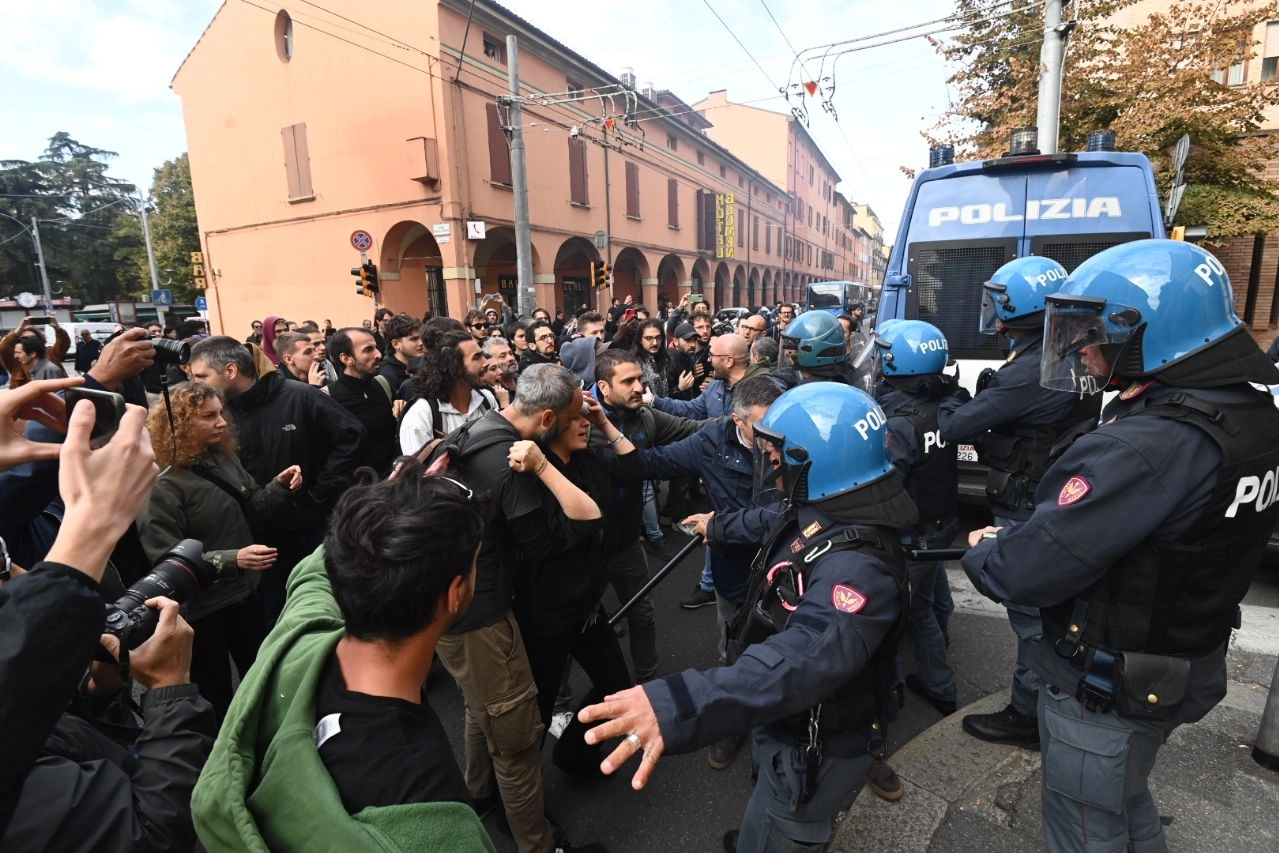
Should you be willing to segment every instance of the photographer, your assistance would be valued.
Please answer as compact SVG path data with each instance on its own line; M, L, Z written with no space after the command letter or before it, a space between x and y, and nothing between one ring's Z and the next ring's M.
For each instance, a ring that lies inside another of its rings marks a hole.
M93 405L82 401L71 415L59 458L58 484L65 509L64 521L47 557L30 572L0 585L0 718L6 722L0 729L0 850L190 850L195 841L188 804L196 777L212 745L213 711L189 683L190 629L177 614L177 604L164 598L146 601L160 612L156 634L131 653L132 673L148 690L141 703L145 718L137 741L128 749L105 737L85 721L62 713L75 694L103 630L103 599L98 590L113 545L133 520L158 472L144 425L145 411L129 407L114 437L102 449L90 450L90 436L95 420ZM109 687L108 668L99 668L83 684L89 694Z

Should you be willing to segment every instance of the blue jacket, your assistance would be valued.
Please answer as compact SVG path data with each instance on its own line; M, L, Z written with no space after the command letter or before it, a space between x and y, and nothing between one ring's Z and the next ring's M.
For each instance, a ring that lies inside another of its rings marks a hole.
M668 414L699 420L703 420L732 415L734 385L730 386L723 379L714 379L699 396L691 400L681 400L670 397L658 397L654 399L653 408Z
M753 507L753 454L739 441L735 424L730 418L708 425L692 436L662 447L642 450L649 478L666 479L685 474L699 475L702 479L716 513ZM719 545L711 543L711 568L716 590L731 601L739 601L745 592L750 563L758 545Z

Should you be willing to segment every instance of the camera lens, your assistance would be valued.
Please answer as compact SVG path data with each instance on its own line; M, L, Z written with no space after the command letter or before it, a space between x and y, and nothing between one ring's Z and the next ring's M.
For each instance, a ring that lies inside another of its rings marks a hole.
M153 336L150 340L155 348L157 357L161 362L184 365L190 361L191 345L185 342L173 340L159 336Z
M135 583L115 602L107 606L105 627L107 632L117 635L124 646L132 650L151 637L158 622L158 611L144 606L147 600L161 596L169 598L180 604L187 602L199 591L208 587L216 580L217 572L215 567L202 558L203 544L197 540L185 539L168 551L150 572Z

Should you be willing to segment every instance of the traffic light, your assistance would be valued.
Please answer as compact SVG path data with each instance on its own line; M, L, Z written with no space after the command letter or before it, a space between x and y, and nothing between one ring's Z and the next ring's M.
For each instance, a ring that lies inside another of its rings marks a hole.
M366 261L360 266L351 269L351 275L358 278L357 293L366 297L376 297L380 291L380 287L377 268L375 263Z
M367 297L371 296L372 292L369 285L367 269L367 265L362 265L351 269L351 275L358 278L357 287L357 294Z
M610 274L610 269L607 263L601 262L592 264L592 272L594 285L598 289L603 289L608 286Z

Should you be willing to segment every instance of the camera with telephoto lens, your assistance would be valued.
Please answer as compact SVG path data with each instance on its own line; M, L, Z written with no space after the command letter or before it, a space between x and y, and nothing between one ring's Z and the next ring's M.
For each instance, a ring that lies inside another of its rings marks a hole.
M198 592L212 585L217 575L217 569L203 558L204 543L193 539L184 539L163 555L150 572L128 588L116 602L106 605L106 616L104 632L116 636L124 649L134 649L151 637L158 623L158 610L145 606L148 599L164 596L182 605Z
M155 348L157 360L163 364L185 365L189 363L191 354L191 345L188 343L159 336L153 336L149 339Z

